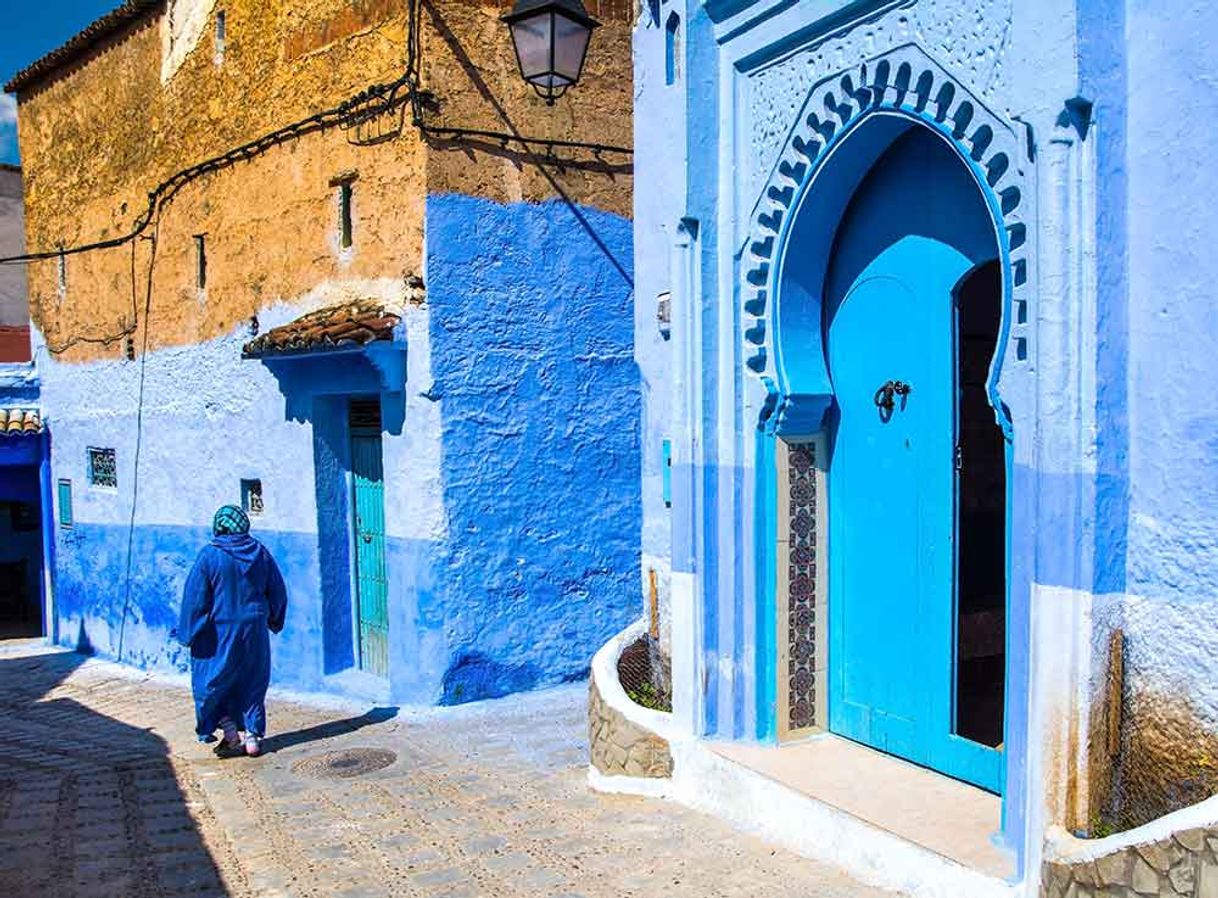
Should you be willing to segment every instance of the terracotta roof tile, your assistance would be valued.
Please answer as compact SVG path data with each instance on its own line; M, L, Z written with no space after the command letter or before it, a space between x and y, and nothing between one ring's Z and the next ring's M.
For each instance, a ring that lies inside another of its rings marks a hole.
M42 424L39 410L31 408L7 407L0 407L0 439L12 437L35 435L42 432Z
M146 14L163 7L165 0L126 0L113 11L99 18L58 48L48 53L14 75L3 88L5 92L16 93L25 89L62 66L71 62L128 24L139 20Z
M324 308L305 315L287 324L272 329L245 344L242 355L246 358L258 358L266 356L353 348L377 341L392 340L394 328L400 323L400 316L379 300L358 300L346 304Z

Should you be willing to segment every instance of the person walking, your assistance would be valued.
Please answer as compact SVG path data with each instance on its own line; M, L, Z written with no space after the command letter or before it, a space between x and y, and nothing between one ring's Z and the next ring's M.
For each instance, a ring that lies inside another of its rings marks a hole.
M213 540L201 550L185 585L178 631L178 642L190 648L192 689L196 712L196 732L201 742L216 742L215 731L221 729L223 736L215 750L218 756L259 755L266 730L265 696L269 685L271 665L270 633L279 633L284 626L287 607L286 587L278 565L263 544L249 534L250 520L242 509L226 504L213 516Z

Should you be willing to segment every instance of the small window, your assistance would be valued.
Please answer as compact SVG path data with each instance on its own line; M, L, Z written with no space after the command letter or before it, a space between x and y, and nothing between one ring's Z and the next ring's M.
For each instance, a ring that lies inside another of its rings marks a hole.
M264 508L262 484L260 479L241 479L242 508L250 517L261 516L264 512Z
M339 201L340 248L345 249L351 248L353 241L353 227L352 210L353 184L350 180L342 182L339 186Z
M58 294L61 298L65 296L67 291L67 278L66 255L61 249L57 259L57 288Z
M681 54L680 17L674 12L668 18L666 24L665 53L665 74L666 84L671 86L680 78L680 58Z
M217 65L221 64L223 60L226 42L227 29L226 28L226 12L220 9L215 16L214 45L214 60Z
M91 486L103 488L116 489L118 485L117 478L116 451L112 448L99 448L89 447L87 451L88 455L88 468L89 482Z
M71 528L73 524L73 509L72 488L71 479L59 479L58 484L58 520L61 528Z
M200 234L194 236L196 287L200 290L206 289L207 275L207 261L206 254L205 235Z

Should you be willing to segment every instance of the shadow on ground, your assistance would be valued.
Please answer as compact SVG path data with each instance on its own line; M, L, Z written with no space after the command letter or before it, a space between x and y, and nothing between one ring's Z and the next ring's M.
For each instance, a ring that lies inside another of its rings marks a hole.
M268 735L262 742L262 750L264 754L272 753L305 743L332 738L354 732L368 726L386 722L397 716L399 710L396 706L374 708L357 717L323 723L310 727L285 733Z
M168 744L151 732L128 725L70 699L49 695L86 660L79 654L53 653L0 657L0 895L27 898L77 896L125 898L145 895L223 898L229 894L191 814L169 758ZM131 688L121 682L99 683L92 692L104 708L107 689Z

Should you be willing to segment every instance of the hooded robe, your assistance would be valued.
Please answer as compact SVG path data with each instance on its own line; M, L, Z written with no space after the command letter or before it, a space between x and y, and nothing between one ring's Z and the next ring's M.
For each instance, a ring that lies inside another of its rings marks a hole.
M201 740L209 740L226 716L248 733L261 738L266 730L265 697L269 684L271 659L269 633L279 633L284 626L287 601L286 589L280 570L265 547L247 533L218 534L200 553L185 585L178 636L180 642L191 649L192 688L196 709L196 731Z

